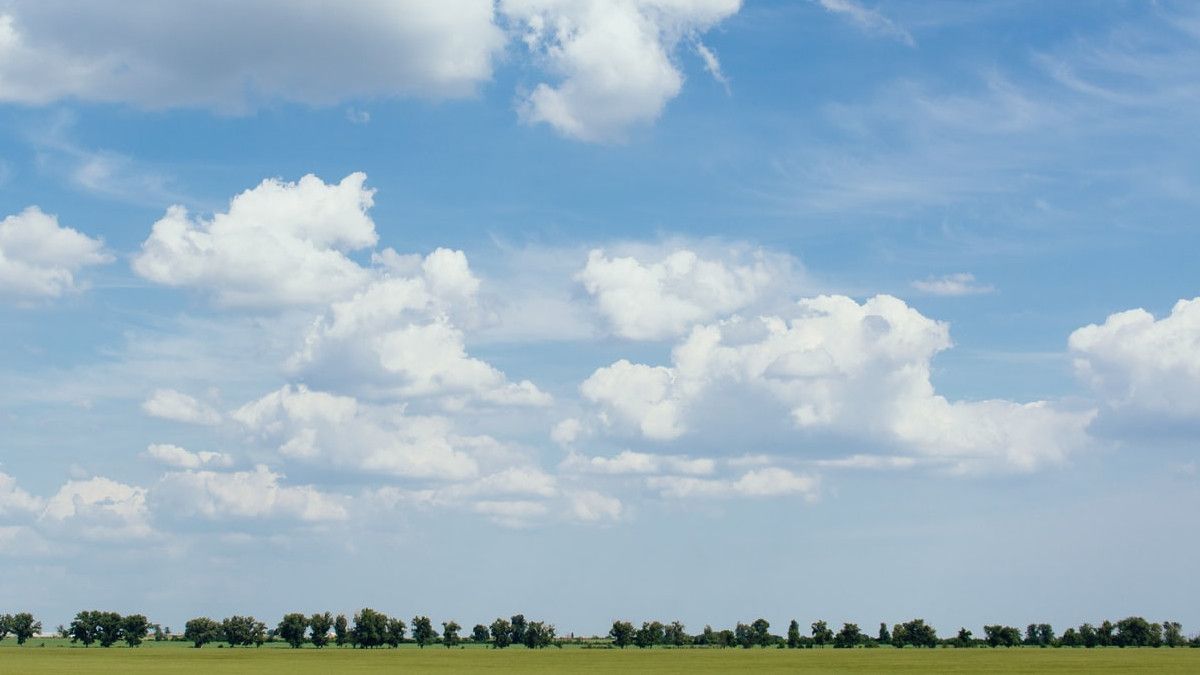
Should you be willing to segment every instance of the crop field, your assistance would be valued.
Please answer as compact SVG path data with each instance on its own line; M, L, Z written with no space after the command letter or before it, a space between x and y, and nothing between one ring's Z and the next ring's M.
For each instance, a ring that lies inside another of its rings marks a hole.
M761 673L1176 673L1200 673L1200 649L922 649L795 650L775 649L677 649L627 650L567 648L542 650L465 648L457 649L402 647L398 649L361 650L328 648L295 650L274 646L232 649L209 646L195 650L179 642L166 645L148 644L136 649L116 647L108 649L71 647L47 639L43 648L34 642L19 648L9 645L0 647L0 673L278 673L285 674L402 672L431 673L473 672L486 673L715 673L746 671Z

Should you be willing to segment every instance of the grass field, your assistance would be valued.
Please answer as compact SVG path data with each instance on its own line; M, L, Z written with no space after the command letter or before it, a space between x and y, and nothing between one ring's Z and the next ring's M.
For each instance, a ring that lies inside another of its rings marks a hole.
M256 648L218 649L210 645L197 651L181 644L151 645L138 649L65 647L48 640L46 646L0 647L0 673L279 673L283 674L395 672L438 673L662 673L666 674L739 672L778 673L1200 673L1200 649L1033 649L841 650L713 649L595 650L572 648L535 651L521 650L454 649L405 647L397 650L305 649Z

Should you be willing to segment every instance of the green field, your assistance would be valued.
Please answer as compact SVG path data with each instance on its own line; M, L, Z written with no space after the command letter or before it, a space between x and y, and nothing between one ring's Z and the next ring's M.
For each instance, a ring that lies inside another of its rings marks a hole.
M47 646L0 647L0 673L284 673L291 675L310 673L421 672L540 673L717 673L747 671L759 673L1191 673L1200 672L1200 649L940 649L932 650L858 649L852 650L706 649L600 650L572 648L531 651L522 649L492 650L480 648L455 649L403 647L397 650L243 648L235 649L208 647L197 650L178 643L132 649L115 647L111 649L67 647L46 640Z

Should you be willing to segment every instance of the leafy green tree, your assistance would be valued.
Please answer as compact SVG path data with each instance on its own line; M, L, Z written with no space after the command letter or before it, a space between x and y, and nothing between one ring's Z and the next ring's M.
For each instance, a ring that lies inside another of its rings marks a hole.
M152 624L153 638L155 642L159 642L167 640L167 636L160 624L156 623Z
M1171 621L1164 621L1162 625L1163 633L1163 643L1168 647L1182 647L1187 646L1187 641L1182 632L1182 626L1179 622Z
M736 644L734 631L727 629L723 629L717 633L717 644L723 648L731 647Z
M842 628L833 639L833 644L834 648L851 648L857 646L865 637L857 624L851 623L844 623Z
M895 626L892 633L892 644L899 648L909 645L916 647L927 647L932 648L937 646L937 638L935 629L927 624L921 619L915 619Z
M404 622L398 618L388 619L386 640L390 647L397 648L403 642L406 626Z
M754 643L754 638L752 630L750 626L741 622L737 622L734 631L734 640L737 645L745 649L751 648Z
M1156 648L1161 647L1163 643L1162 628L1161 624L1157 623L1151 623L1147 644L1147 646Z
M1118 622L1116 628L1117 633L1113 643L1121 647L1149 646L1151 639L1151 628L1149 622L1141 617L1128 617Z
M1076 647L1081 646L1082 640L1077 630L1072 627L1068 627L1059 638L1058 644L1063 647Z
M1048 647L1053 645L1055 641L1055 634L1050 624L1043 623L1037 625L1037 635L1038 645L1042 647Z
M417 642L418 646L422 648L428 644L433 643L437 636L432 626L431 620L426 616L417 616L412 619L412 637Z
M811 624L811 631L813 643L818 646L822 646L831 642L833 638L833 633L828 627L826 622L821 619Z
M753 644L762 647L766 647L770 645L772 641L772 637L769 632L770 624L766 619L758 618L750 626Z
M285 615L277 626L277 635L293 648L299 648L305 643L305 635L309 626L309 619L303 613L293 612Z
M661 643L664 635L663 625L657 621L643 622L642 627L635 632L634 639L635 645L640 648L648 648Z
M886 623L881 621L877 637L877 642L880 644L890 644L892 640L891 634Z
M497 618L491 624L490 629L492 640L493 648L500 649L506 648L511 644L512 636L512 628L510 622L501 618Z
M334 624L335 644L339 647L351 643L351 638L349 626L347 619L344 614L339 614L336 618Z
M354 614L354 625L350 632L350 642L357 648L373 648L381 646L387 643L388 633L388 619L387 615L370 608L365 608Z
M696 644L711 646L720 646L717 632L714 631L710 625L706 625L700 635L697 636L695 640Z
M476 624L472 631L472 642L479 644L483 644L489 642L489 634L488 627L481 624Z
M190 619L185 625L184 639L192 642L195 648L200 648L205 644L219 640L222 632L222 625L212 619L205 617Z
M674 646L682 646L690 642L690 637L687 633L684 624L679 621L674 621L664 627L663 644Z
M1080 626L1079 631L1080 640L1082 645L1087 648L1096 648L1100 643L1100 638L1096 628L1089 623L1085 623Z
M122 638L129 647L136 647L140 645L148 633L150 626L146 616L139 614L134 614L123 617L121 624L121 632Z
M70 634L72 642L80 642L87 648L96 641L98 632L97 623L97 611L79 611L70 624L68 630ZM5 627L7 631L7 621Z
M961 626L960 630L954 640L954 645L959 648L966 648L972 645L973 632Z
M527 626L526 620L522 613L510 617L511 635L511 644L525 644L524 634Z
M635 630L631 622L618 620L613 622L612 627L609 632L609 636L612 638L614 646L623 649L633 642Z
M461 640L458 633L461 628L459 624L452 620L448 622L442 622L443 629L442 638L443 645L448 649L458 645Z
M328 644L330 630L334 622L332 615L328 612L322 613L315 613L309 618L308 623L311 630L311 640L314 646L318 648L322 648Z
M1018 628L1014 627L999 625L989 625L984 627L985 641L991 647L1013 647L1018 646L1021 642L1021 634Z
M1023 643L1027 646L1036 646L1039 644L1036 624L1031 623L1027 626Z
M800 640L801 636L798 622L794 619L790 621L787 636L787 648L794 649L800 647Z
M251 616L234 615L225 619L221 623L221 633L224 639L231 647L246 646L253 644L261 645L265 638L265 626Z
M5 622L7 630L11 630L15 637L19 645L23 645L28 639L39 632L42 628L42 624L38 621L28 612L22 612L0 619Z
M1109 620L1105 620L1101 624L1097 632L1100 646L1114 646L1116 642L1115 632L1116 628L1114 624Z
M527 648L534 649L544 648L554 644L555 636L555 626L539 621L532 621L527 624L523 633L524 643Z
M8 614L0 615L0 641L3 641L11 630L11 626L12 616Z
M116 612L111 611L94 612L96 642L97 641L101 647L108 648L122 639L122 618L120 614Z

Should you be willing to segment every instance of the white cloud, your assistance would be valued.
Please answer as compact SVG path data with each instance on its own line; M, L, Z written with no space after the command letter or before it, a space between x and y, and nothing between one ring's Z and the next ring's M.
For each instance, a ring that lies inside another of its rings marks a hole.
M205 466L228 467L232 465L232 458L223 453L208 451L192 452L178 446L169 444L150 444L143 456L170 467L184 469L198 469Z
M82 289L75 276L82 268L103 264L112 260L99 239L92 239L73 229L59 225L56 216L43 213L37 206L30 206L19 214L9 216L0 221L0 300L30 301L57 297Z
M796 474L788 470L777 467L750 470L735 480L698 478L677 476L655 476L647 479L647 484L650 488L659 490L665 498L724 498L735 497L758 498L800 495L811 501L816 499L820 481L815 477L804 474Z
M316 0L269 0L250 3L226 3L216 12L209 2L183 0L166 4L140 1L95 5L49 0L13 0L0 7L0 101L40 104L66 98L125 103L151 108L189 106L241 113L267 101L282 100L320 105L358 97L407 95L436 98L468 96L491 77L493 60L501 51L507 38L495 24L492 0L444 0L396 3L385 0L363 0L337 8Z
M1077 375L1092 388L1114 412L1132 415L1195 421L1200 420L1200 298L1177 301L1168 316L1158 319L1142 308L1109 315L1103 324L1082 327L1072 333L1068 342Z
M170 389L157 389L142 405L143 411L152 416L173 421L202 425L215 425L221 422L221 414L208 405L186 394Z
M818 467L840 469L858 469L869 470L908 469L916 466L919 462L914 457L855 454L845 458L817 460L812 463Z
M284 486L280 484L281 475L271 472L265 465L258 465L253 470L228 473L208 471L188 471L167 473L153 491L152 496L174 515L187 516L198 516L210 519L239 518L249 519L282 518L313 522L344 520L349 516L343 498L323 493L312 486Z
M439 417L404 415L402 407L381 407L361 404L354 398L310 390L302 385L295 387L289 385L245 405L232 413L232 417L254 435L273 445L283 457L306 462L320 462L359 471L409 477L460 480L477 476L480 467L472 452L486 451L497 442L485 436L465 436L455 433L449 420Z
M680 455L661 455L624 450L613 457L586 457L572 452L561 464L560 469L567 472L617 475L640 474L657 474L661 473L695 475L707 475L713 473L716 465L714 460L703 458L692 458Z
M18 486L15 479L7 474L0 472L0 518L9 518L34 515L44 508L44 500L25 491Z
M557 423L551 431L551 439L560 445L569 445L575 442L583 432L583 427L581 421L575 418L568 418Z
M311 174L289 184L271 178L233 198L226 213L217 213L209 220L190 217L182 206L172 206L156 224L133 262L133 269L145 278L165 285L198 288L214 293L219 303L232 306L276 306L324 304L351 294L370 280L370 273L346 256L346 252L373 246L378 238L367 210L373 205L373 191L364 187L365 173L353 173L336 184L327 184Z
M104 477L95 477L87 480L72 480L63 485L56 494L48 500L40 520L46 526L89 539L108 540L148 537L152 531L148 521L145 489L120 483Z
M893 38L910 47L914 47L916 43L912 36L907 30L879 12L868 8L853 0L817 0L822 7L830 12L844 16L864 30L868 32Z
M600 312L610 322L615 333L623 337L641 340L663 339L683 334L695 324L734 312L759 300L771 286L786 283L793 275L791 258L731 247L717 256L703 257L695 251L684 248L672 250L656 260L645 262L633 256L610 257L604 250L591 250L585 267L576 277L595 299ZM642 251L642 258L652 257L652 252Z
M951 461L959 471L994 464L1025 470L1060 461L1086 441L1085 429L1095 411L1066 411L1044 401L1023 404L1001 400L951 402L936 394L930 381L930 362L935 354L951 346L947 325L926 318L897 298L879 295L861 304L845 296L822 296L799 301L791 317L765 316L750 320L736 319L697 328L672 351L672 367L637 365L624 360L599 369L580 386L584 397L600 405L601 420L614 427L631 427L647 438L666 441L679 438L699 422L710 423L717 413L702 406L706 396L742 391L765 395L788 409L794 429L829 432L852 439L886 443L917 454ZM725 410L724 423L738 411Z
M524 43L560 79L556 84L540 83L521 101L519 113L529 123L547 123L562 135L586 141L622 140L630 127L651 123L661 115L665 105L681 91L684 77L673 60L678 43L686 37L700 34L739 11L741 0L500 0L500 11L521 30Z
M527 527L544 518L549 512L547 505L541 502L526 500L487 500L474 503L472 508L477 513L486 516L494 522L505 527L520 528Z
M913 281L912 286L919 291L933 295L944 296L962 296L992 293L996 289L991 285L977 284L974 275L967 273L956 273L937 277L930 277L924 280Z
M623 511L623 505L619 499L594 491L587 490L571 494L570 505L571 516L576 520L584 522L616 521L621 518Z

